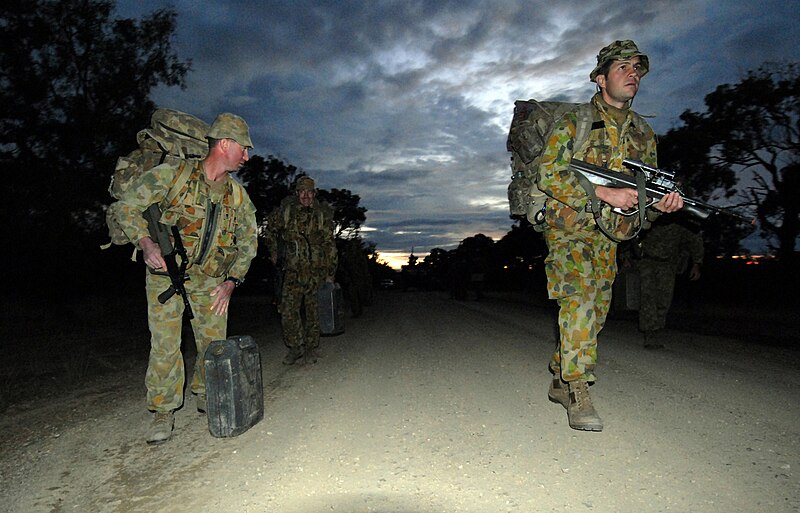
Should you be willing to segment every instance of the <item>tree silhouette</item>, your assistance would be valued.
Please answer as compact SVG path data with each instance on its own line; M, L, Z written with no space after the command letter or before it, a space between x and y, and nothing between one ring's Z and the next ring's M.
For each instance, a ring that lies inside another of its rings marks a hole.
M669 131L659 147L662 164L675 167L698 194L708 194L721 188L725 197L733 196L733 179L737 180L740 201L757 212L762 234L771 249L776 251L782 260L788 260L794 253L800 228L800 179L798 175L800 168L800 73L797 62L783 65L764 65L735 85L723 84L705 98L706 113L684 112L681 117L684 126Z
M27 286L38 280L48 284L55 274L62 280L72 277L78 282L96 270L90 256L101 257L97 248L104 235L103 204L111 202L106 190L117 156L128 153L135 145L134 132L147 124L154 107L148 96L156 85L182 86L191 63L179 60L170 42L176 27L176 13L170 9L158 10L140 19L112 19L113 2L98 0L64 1L5 2L0 12L0 64L0 101L4 105L0 125L0 170L10 185L2 208L4 220L2 234L5 241L19 241L23 234L36 242L17 245L14 256L19 276Z
M347 239L357 237L362 224L366 219L367 208L359 206L361 196L353 194L349 190L333 188L329 191L325 190L319 190L319 199L328 203L334 210L335 237Z
M246 187L249 195L257 210L257 218L259 226L263 227L270 212L279 205L282 200L291 192L291 185L295 180L299 172L298 168L270 155L266 159L254 154L249 160L236 174Z

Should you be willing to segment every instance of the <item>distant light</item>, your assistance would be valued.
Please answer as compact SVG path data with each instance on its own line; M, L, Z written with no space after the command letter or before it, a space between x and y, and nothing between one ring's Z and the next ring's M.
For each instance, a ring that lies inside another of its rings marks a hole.
M733 261L744 261L744 265L757 265L763 262L777 260L775 255L768 254L766 255L732 255L728 257L719 255L715 258L720 259L724 259L728 258Z
M388 264L393 270L401 270L402 266L407 265L410 252L382 251L378 250L378 258ZM430 253L414 253L419 258L419 262L422 262Z

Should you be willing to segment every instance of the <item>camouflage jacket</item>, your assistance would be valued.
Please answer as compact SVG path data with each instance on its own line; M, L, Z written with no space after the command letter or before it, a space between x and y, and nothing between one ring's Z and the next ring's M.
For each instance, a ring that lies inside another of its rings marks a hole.
M177 226L192 265L199 265L204 273L213 277L230 276L243 279L257 250L257 232L255 208L243 186L230 176L219 188L207 183L200 161L194 161L188 181L171 205L161 205L161 222L168 226ZM134 181L121 197L119 223L130 241L138 241L149 235L147 224L141 213L153 203L162 203L177 180L178 167L165 164L150 169Z
M591 213L585 212L589 198L573 172L568 169L572 158L617 171L628 172L621 162L627 158L641 161L653 167L657 166L656 149L656 138L654 132L641 116L629 110L623 124L619 127L597 92L591 101L593 116L592 129L581 148L573 148L578 120L575 110L568 112L554 124L547 138L547 145L543 151L539 168L538 187L552 199L547 202L545 217L548 227L569 232L582 232L588 234L597 228ZM632 231L635 216L626 218L604 209L604 220L607 226L614 227L615 235L626 235ZM655 214L648 213L648 219L655 219Z
M327 277L335 275L338 262L337 252L333 232L333 213L330 206L315 199L311 207L304 208L295 194L284 198L279 207L272 211L267 219L266 242L271 255L277 255L279 267L285 271L290 270L307 276L320 285Z
M701 264L704 256L704 251L702 235L685 226L678 222L669 222L667 223L654 223L651 229L643 234L640 241L643 259L673 264L677 274L684 271L687 263L696 264Z

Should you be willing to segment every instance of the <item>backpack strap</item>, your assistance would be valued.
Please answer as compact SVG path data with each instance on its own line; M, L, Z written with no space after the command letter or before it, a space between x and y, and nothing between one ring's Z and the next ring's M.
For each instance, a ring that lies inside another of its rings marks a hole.
M232 201L232 208L237 209L243 204L244 198L243 185L236 180L232 177L229 177L229 181L231 185Z
M639 211L638 212L639 225L632 235L625 237L617 237L612 234L612 230L605 226L601 216L602 210L602 205L595 192L594 186L582 173L575 173L582 188L586 191L589 201L587 208L592 214L598 227L603 234L613 241L619 243L636 237L646 223L646 186L644 174L636 173L635 178L637 185ZM573 145L573 157L588 140L594 125L593 108L592 103L582 103L576 107L575 112L577 116L576 135ZM642 120L635 118L638 123ZM639 115L634 112L635 117Z
M188 182L192 173L194 166L187 168L187 162L185 159L181 159L176 176L162 204L166 207L172 206L174 201L178 198L184 187ZM162 211L166 209L162 207Z
M589 138L593 125L593 108L591 103L582 103L575 106L572 110L576 115L576 135L573 141L572 151L573 155L579 151ZM538 182L539 176L537 171L532 185L523 186L525 187L529 204L535 212L532 217L528 211L527 214L528 220L536 227L544 224L546 205L548 200L547 195L538 188ZM590 192L587 188L587 194L593 194L593 188ZM515 174L511 179L519 179ZM581 185L586 188L585 184L581 181ZM578 174L579 182L582 175ZM521 171L519 177L524 177ZM537 102L537 107L542 108Z
M576 107L575 112L577 117L576 128L576 136L573 145L573 155L580 150L589 138L594 120L593 117L593 108L591 103L582 103Z

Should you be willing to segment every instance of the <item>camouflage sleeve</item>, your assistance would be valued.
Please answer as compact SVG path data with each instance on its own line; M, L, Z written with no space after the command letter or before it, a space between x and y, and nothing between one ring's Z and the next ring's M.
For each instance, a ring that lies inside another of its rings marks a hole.
M703 262L704 254L704 247L701 233L696 233L690 230L686 229L685 241L688 252L692 262L694 264Z
M126 236L138 247L138 241L149 235L147 223L142 214L150 205L162 201L166 196L174 180L177 168L164 164L151 169L139 176L122 195L119 201L119 212L118 221Z
M227 275L243 279L248 271L251 263L257 252L257 231L256 210L254 205L245 191L243 204L237 209L236 216L236 224L234 231L236 239L237 257Z
M554 124L546 139L546 145L542 153L538 173L538 186L544 193L558 201L567 205L577 211L584 211L588 200L587 195L573 172L569 170L569 165L572 158L574 141L576 136L577 116L574 112L568 112Z

